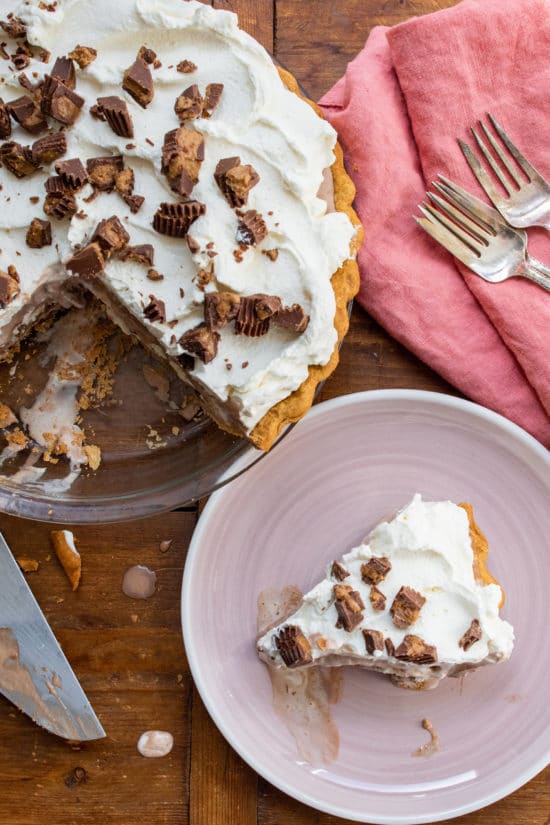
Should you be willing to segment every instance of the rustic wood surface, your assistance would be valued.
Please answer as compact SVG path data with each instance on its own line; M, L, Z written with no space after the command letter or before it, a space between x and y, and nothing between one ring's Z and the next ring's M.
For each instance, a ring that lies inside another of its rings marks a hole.
M0 527L16 554L40 560L40 569L27 578L109 735L106 740L74 749L42 731L0 697L0 824L5 825L42 825L45 821L67 825L306 825L344 825L344 820L316 812L285 796L256 775L225 742L209 718L192 684L181 639L179 612L179 588L186 550L197 518L197 510L190 509L128 525L75 528L85 569L80 589L73 594L50 548L48 526L0 516ZM343 72L375 24L393 25L411 16L452 5L456 0L338 0L214 0L214 5L238 10L242 25L294 73L312 97L319 97ZM453 392L451 388L386 334L357 306L337 373L324 385L323 398L366 389L408 387ZM550 825L550 773L546 771L507 799L479 812L452 821L460 825ZM135 602L122 595L121 579L128 566L138 563L149 565L158 575L158 591L149 601ZM153 727L173 732L175 748L165 759L145 760L135 750L140 733ZM87 780L76 784L70 780L75 767L85 768ZM158 545L171 537L174 541L168 552L162 553Z

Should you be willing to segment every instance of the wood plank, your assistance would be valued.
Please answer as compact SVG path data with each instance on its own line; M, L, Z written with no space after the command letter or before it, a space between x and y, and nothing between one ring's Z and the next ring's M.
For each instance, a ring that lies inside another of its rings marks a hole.
M262 44L270 53L274 53L274 0L213 0L212 5L216 8L224 9L238 13L239 19L239 26Z
M193 695L191 761L190 803L189 808L191 825L227 825L233 823L240 825L256 825L257 819L256 795L257 791L257 776L240 758L225 740L214 724L196 690Z
M77 750L42 730L0 696L0 742L18 745L0 748L0 822L12 825L28 825L52 820L52 810L62 811L62 821L74 825L149 823L164 825L186 825L190 742L191 679L184 655L179 618L179 598L183 561L196 520L194 512L179 512L125 525L91 526L74 529L83 562L82 586L73 594L49 543L50 526L0 516L0 528L15 553L40 560L40 569L27 577L32 588L107 733L107 739L83 745ZM145 564L157 573L157 592L144 602L128 599L121 591L122 576L129 565ZM175 736L174 751L164 759L149 760L140 756L136 748L138 736L147 729L166 729ZM69 787L64 782L76 766L86 769L87 782ZM166 553L160 552L160 541L172 539L174 543Z

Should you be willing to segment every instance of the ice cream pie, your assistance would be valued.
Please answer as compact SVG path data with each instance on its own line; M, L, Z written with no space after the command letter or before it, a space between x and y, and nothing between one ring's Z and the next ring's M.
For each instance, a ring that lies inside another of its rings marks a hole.
M267 450L285 423L299 419L310 406L316 385L336 367L339 343L347 328L347 304L359 287L355 253L360 241L360 227L351 206L354 194L333 129L301 95L292 76L276 68L265 49L238 28L236 15L198 3L167 0L95 0L69 0L52 3L7 0L2 6L4 39L0 73L0 222L3 232L0 257L0 360L12 358L23 338L43 319L72 304L85 307L90 294L102 302L112 320L167 363L199 394L203 407L221 427Z
M258 648L259 656L270 665L281 668L357 665L386 674L398 686L416 689L435 687L443 678L507 659L511 655L514 637L512 626L498 615L504 593L486 568L488 543L474 521L471 505L442 501L423 501L418 493L393 519L380 523L360 545L329 565L325 579L304 596L302 604L296 612L260 638Z

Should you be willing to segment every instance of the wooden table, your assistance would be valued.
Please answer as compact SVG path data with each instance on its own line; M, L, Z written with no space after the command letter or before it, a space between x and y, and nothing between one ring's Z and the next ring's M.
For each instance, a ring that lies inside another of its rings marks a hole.
M345 821L315 812L285 796L256 775L225 742L209 718L193 686L181 640L179 613L180 581L188 543L198 516L194 508L132 524L75 529L84 565L82 586L73 594L50 549L49 526L0 517L0 527L16 554L40 559L40 571L29 576L29 582L109 735L106 740L75 749L43 732L0 697L0 824L5 825L58 825L325 825L342 825ZM240 13L241 24L290 69L316 99L340 76L375 24L395 24L409 17L452 5L455 0L233 0L231 6ZM339 368L323 389L323 399L365 389L404 387L454 392L447 384L392 340L356 305ZM550 771L545 771L512 796L484 810L452 821L462 825L550 825ZM121 577L128 566L138 563L150 566L158 574L158 593L146 602L128 600L121 592ZM152 727L172 731L176 744L170 756L156 760L142 759L135 747L140 733ZM86 782L74 782L74 768L85 768ZM169 552L161 553L159 542L174 539Z

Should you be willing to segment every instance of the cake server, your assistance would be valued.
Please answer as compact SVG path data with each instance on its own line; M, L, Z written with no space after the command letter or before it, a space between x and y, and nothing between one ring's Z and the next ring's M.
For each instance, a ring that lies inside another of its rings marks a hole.
M39 725L62 738L81 741L102 738L105 733L35 599L6 542L0 532L0 692Z

